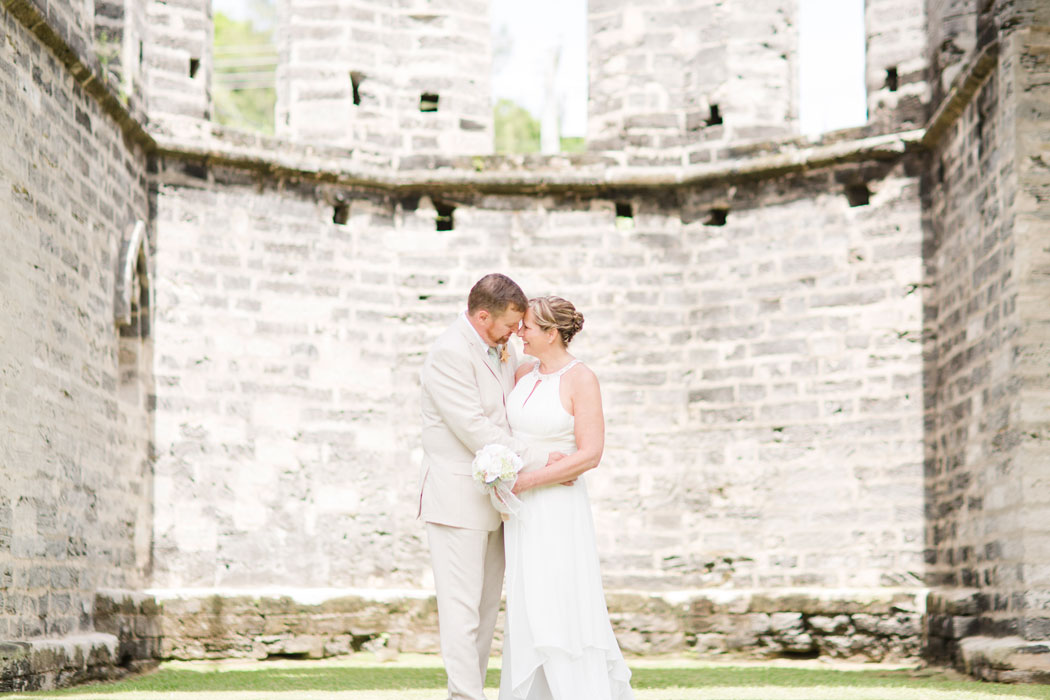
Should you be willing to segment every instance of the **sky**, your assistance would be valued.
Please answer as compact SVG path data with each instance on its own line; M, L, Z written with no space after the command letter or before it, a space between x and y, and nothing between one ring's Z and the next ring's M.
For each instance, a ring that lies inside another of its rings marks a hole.
M864 0L799 0L799 107L800 129L803 134L811 137L827 131L861 125L867 120L865 76L865 55Z
M587 89L587 37L586 0L491 0L491 23L496 53L492 84L493 103L500 98L507 98L526 108L539 120L543 106L545 77L554 47L560 47L559 71L555 83L561 104L562 136L584 136L586 131ZM865 64L864 0L799 0L799 111L801 132L808 136L816 136L826 131L860 125L866 121ZM237 19L248 17L252 0L213 0L213 8ZM728 2L747 2L743 0L724 0Z

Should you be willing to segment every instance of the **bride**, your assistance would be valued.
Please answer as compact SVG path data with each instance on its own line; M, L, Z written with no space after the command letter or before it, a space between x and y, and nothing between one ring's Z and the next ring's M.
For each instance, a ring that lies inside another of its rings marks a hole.
M598 465L604 448L604 423L599 383L593 372L568 353L567 346L583 324L583 317L569 301L554 296L531 299L519 331L526 352L539 362L526 362L517 370L515 387L507 398L508 419L515 436L549 451L560 451L568 456L544 468L521 472L513 489L523 501L519 512L505 523L506 583L506 621L499 700L634 700L629 681L631 675L612 632L603 592L595 537L584 473Z

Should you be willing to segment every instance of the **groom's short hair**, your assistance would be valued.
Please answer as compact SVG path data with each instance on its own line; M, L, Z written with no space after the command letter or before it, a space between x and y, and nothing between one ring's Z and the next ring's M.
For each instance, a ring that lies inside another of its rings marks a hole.
M491 273L481 278L472 288L468 296L468 313L472 314L483 309L498 317L509 305L519 312L523 312L527 309L528 301L523 291L515 282L505 275L498 273Z

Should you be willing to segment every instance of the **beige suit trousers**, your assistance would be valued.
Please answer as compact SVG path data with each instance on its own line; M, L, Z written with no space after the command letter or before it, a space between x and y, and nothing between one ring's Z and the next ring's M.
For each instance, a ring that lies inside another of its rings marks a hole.
M505 565L502 527L491 531L451 527L427 522L426 527L434 574L438 608L441 650L448 678L448 700L484 700L483 688L501 595Z

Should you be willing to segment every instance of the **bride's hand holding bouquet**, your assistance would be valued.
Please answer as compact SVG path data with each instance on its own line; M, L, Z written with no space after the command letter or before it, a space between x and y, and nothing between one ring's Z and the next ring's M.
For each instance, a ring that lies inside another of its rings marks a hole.
M494 508L500 512L503 520L507 520L512 515L516 515L521 505L521 501L513 492L514 485L523 466L521 458L508 447L497 444L488 444L477 452L472 464L472 473L475 483L482 492L488 494Z

